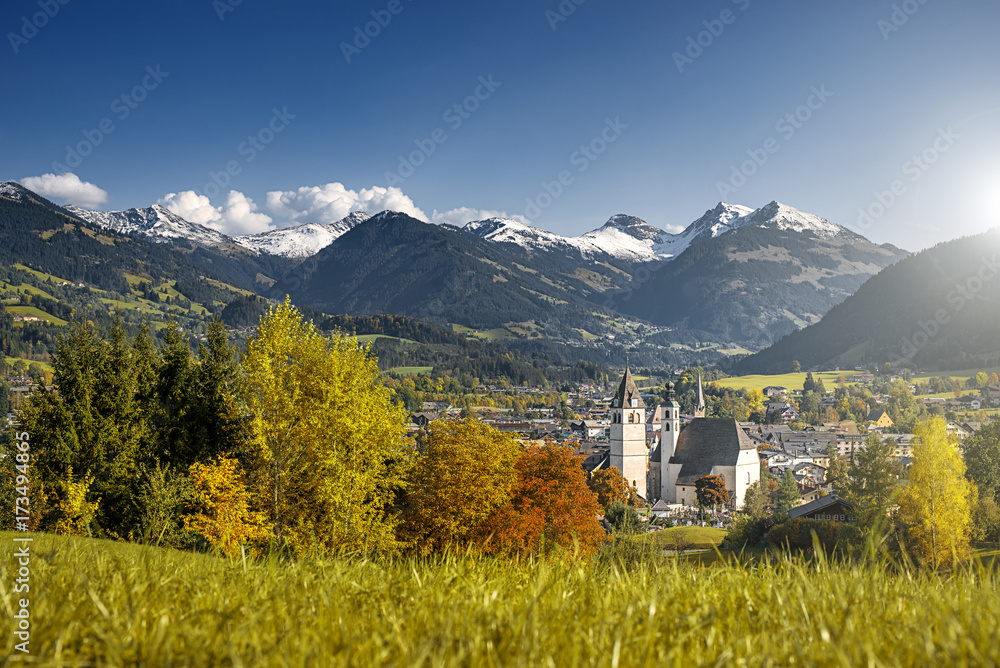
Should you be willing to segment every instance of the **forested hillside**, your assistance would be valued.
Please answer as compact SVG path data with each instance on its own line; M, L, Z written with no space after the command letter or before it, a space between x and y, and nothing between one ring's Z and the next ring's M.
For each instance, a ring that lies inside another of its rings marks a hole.
M816 324L788 335L769 348L736 364L735 373L775 373L787 371L794 359L804 368L831 367L849 368L861 364L890 362L895 367L925 368L931 371L988 367L1000 364L1000 276L1000 228L982 234L940 244L900 261L867 281L855 294L833 309Z

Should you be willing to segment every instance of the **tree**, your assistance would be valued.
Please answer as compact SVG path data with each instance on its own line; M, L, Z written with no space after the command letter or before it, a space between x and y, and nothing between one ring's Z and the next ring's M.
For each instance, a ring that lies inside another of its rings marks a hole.
M894 453L894 445L892 439L884 439L877 432L870 432L866 438L865 447L858 450L854 455L842 490L844 498L854 505L857 520L856 527L863 537L872 531L880 531L881 527L887 522L889 509L893 503L897 488L897 482L901 474L899 462Z
M616 533L627 534L631 534L638 533L641 529L641 522L638 516L636 509L620 501L613 501L605 510L605 518L608 523Z
M847 464L840 459L839 450L836 443L831 442L827 445L825 453L828 460L828 464L825 479L826 483L831 483L836 482L837 488L841 488L847 481L845 477L847 472Z
M633 489L624 478L618 468L612 466L594 472L587 484L591 491L596 494L599 506L605 508L615 501L636 505L638 501L637 496Z
M801 369L801 367L800 363L796 360L794 360L791 364L791 372L794 373L799 373Z
M969 555L970 517L975 487L965 479L965 466L952 439L948 437L945 421L938 417L917 424L915 429L914 462L909 471L908 484L899 495L899 518L906 531L912 549L921 562L934 568L951 567Z
M807 372L805 379L803 383L803 395L807 392L811 392L815 390L815 382L813 376L811 372Z
M395 548L395 518L387 512L396 497L411 450L404 445L405 410L391 401L390 391L382 385L376 360L368 355L368 348L338 333L326 338L287 301L271 309L247 343L242 362L245 376L241 394L249 419L247 466L250 487L267 513L278 543L287 545L297 554L315 551L368 553Z
M529 447L522 452L516 463L518 482L512 493L510 502L497 510L489 520L482 525L477 533L484 537L485 548L492 552L528 554L541 554L556 547L564 549L574 548L585 554L593 553L607 538L596 518L600 510L597 498L587 485L580 457L569 447L547 441L542 445Z
M100 498L90 501L86 501L95 478L90 473L77 480L73 476L72 467L68 467L65 479L60 481L63 494L57 505L59 517L54 527L55 533L67 535L86 536L92 535L90 525L100 503Z
M473 541L480 526L498 509L509 503L518 481L516 466L521 448L513 438L477 420L469 419L463 422L432 421L420 440L420 453L411 474L402 513L403 521L398 532L401 540L410 544L420 552L427 553L451 547L465 548Z
M744 498L743 512L755 520L763 519L767 514L767 509L769 500L764 481L760 480L748 485Z
M786 469L778 489L778 495L775 506L776 513L783 516L787 516L789 510L799 505L801 498L797 483L791 469Z
M724 479L716 475L704 475L696 480L695 484L697 500L700 506L716 508L718 506L726 504L729 500L729 496Z
M250 545L255 553L258 549L253 546L267 541L271 534L265 513L252 510L250 495L237 460L221 457L216 461L209 464L193 463L190 468L195 498L194 513L183 518L185 528L199 533L215 548L220 550L232 560L239 554L244 545Z
M750 420L761 424L765 418L765 410L763 402L763 393L761 389L757 388L753 388L747 391L747 408Z
M65 501L69 471L83 472L93 478L91 492L102 500L94 518L94 529L112 537L125 538L139 526L139 512L135 500L141 478L140 467L147 454L150 435L149 424L144 408L137 399L140 394L133 350L128 346L122 321L116 318L104 341L91 321L75 321L58 344L54 366L56 391L50 392L40 388L22 405L20 421L35 440L46 445L33 456L40 483L63 491ZM85 480L78 472L75 484Z
M977 486L980 497L991 497L1000 504L1000 420L987 424L974 434L966 438L961 445L962 452L966 467L966 475Z

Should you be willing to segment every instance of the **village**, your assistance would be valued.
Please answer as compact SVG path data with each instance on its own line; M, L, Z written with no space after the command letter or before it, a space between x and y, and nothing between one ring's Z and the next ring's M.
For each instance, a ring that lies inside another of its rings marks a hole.
M992 409L1000 405L1000 389L995 376L969 377L964 393L955 379L942 379L924 390L947 389L952 396L918 396L918 385L909 382L909 376L874 373L866 369L837 373L867 399L865 420L837 419L810 424L802 421L799 408L805 389L773 385L763 386L763 421L750 421L712 416L700 377L694 410L683 412L672 397L674 382L669 379L660 392L641 391L627 368L613 394L603 385L581 384L562 394L562 406L535 406L518 414L511 408L475 407L458 408L446 401L423 402L422 410L411 414L411 431L417 431L435 419L454 420L474 414L484 422L528 445L546 440L574 447L588 476L613 466L620 469L641 503L639 513L648 532L673 524L727 527L741 508L747 487L765 475L778 482L790 473L799 494L787 515L845 522L853 518L851 505L837 494L840 481L830 474L838 459L843 471L864 447L869 434L876 434L890 446L903 472L913 463L913 433L899 430L888 409L900 396L877 391L889 385L909 390L908 402L922 413L946 415L948 434L960 443L990 422ZM697 477L717 474L726 481L728 502L712 508L702 508L693 489ZM523 396L526 406L535 398L558 392L558 388L513 387L505 390ZM838 403L835 390L823 391L816 406L829 417ZM480 391L501 390L481 385Z

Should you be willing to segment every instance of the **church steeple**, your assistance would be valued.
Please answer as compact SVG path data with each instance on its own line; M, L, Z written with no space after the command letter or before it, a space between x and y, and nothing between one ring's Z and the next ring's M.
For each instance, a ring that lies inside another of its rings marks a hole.
M627 364L626 369L612 403L612 408L647 408L635 383L628 365Z
M701 418L705 417L706 410L706 406L703 391L701 375L699 373L698 382L698 386L696 404L694 415L697 418L701 417Z

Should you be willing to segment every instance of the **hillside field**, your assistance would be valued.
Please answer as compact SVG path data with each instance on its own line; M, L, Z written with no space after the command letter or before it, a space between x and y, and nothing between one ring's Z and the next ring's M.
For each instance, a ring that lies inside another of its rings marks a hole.
M720 387L726 387L734 389L762 389L769 386L781 386L790 390L801 390L806 377L806 372L799 372L776 375L750 375L726 378L715 381ZM837 381L840 376L844 376L849 386L855 384L850 380L855 371L835 371L831 372L813 372L814 379L822 379L825 386L829 391L837 387Z
M609 551L589 560L514 561L451 555L436 560L343 558L282 561L276 558L231 562L217 557L100 540L5 532L0 539L8 553L0 563L0 664L11 665L476 666L875 665L998 665L1000 652L994 636L1000 617L996 574L980 565L951 577L899 574L877 564L853 568L823 561L787 558L743 564L729 557L710 565L670 557ZM30 595L14 594L13 537L30 537ZM12 616L23 596L30 600L30 655L16 651Z

